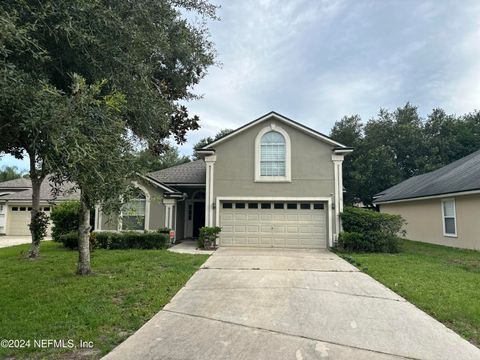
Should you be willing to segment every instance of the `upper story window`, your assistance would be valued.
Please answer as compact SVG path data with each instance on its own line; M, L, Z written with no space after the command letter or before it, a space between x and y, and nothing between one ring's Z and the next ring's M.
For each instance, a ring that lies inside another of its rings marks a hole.
M456 218L455 199L446 199L442 201L442 208L443 224L444 236L449 236L456 237L457 235L456 222Z
M261 151L260 170L261 176L285 176L285 140L282 134L275 131L270 131L263 135L261 141L261 146L260 153Z
M291 158L290 139L287 132L277 125L271 124L260 131L257 135L255 142L255 181L260 182L291 182L291 173L290 168Z
M144 192L137 188L132 200L131 198L127 203L123 204L122 209L122 230L145 230L146 203L146 197Z

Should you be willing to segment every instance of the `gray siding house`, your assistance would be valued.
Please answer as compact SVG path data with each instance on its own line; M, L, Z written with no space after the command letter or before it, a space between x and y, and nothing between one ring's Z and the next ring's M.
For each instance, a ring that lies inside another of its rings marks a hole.
M343 208L342 160L351 149L314 130L275 112L270 112L198 150L200 160L140 176L136 184L141 192L138 198L125 205L126 211L113 219L104 215L98 206L96 210L95 225L96 231L129 229L133 227L138 230L155 230L161 227L174 228L176 240L196 238L202 226L221 226L222 230L219 242L220 246L276 247L297 248L324 248L333 244L341 228L339 215Z

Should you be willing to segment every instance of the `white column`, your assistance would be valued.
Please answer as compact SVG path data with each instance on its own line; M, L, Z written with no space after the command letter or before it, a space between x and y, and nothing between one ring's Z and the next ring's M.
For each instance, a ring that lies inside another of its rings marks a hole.
M216 159L216 155L205 156L206 168L206 188L205 211L205 226L213 226L213 196L214 190L213 192L214 182L214 166Z
M8 218L9 208L8 201L7 201L3 204L4 206L4 211L3 209L4 217L4 229L3 234L8 235L8 230L10 229L7 229L8 223Z
M99 205L95 205L95 231L100 230L101 226L100 221L100 207Z
M338 240L338 235L341 230L341 225L340 214L343 210L343 190L342 167L342 163L345 156L338 154L332 154L332 158L334 169L334 196L335 218L335 224L334 241Z
M163 202L164 206L165 204L165 227L170 228L168 229L173 229L173 221L174 213L173 209L176 201L175 199L165 199L164 197Z

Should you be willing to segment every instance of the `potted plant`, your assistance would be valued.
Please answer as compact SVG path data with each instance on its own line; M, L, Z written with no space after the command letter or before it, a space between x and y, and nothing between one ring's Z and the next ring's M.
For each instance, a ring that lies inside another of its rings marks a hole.
M219 236L219 234L222 230L221 227L201 227L200 230L199 238L198 242L199 248L202 248L206 250L211 250L216 248L216 240Z

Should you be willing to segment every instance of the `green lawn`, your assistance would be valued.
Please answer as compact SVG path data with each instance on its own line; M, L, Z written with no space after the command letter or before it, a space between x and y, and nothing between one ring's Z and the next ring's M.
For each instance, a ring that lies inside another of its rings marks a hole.
M446 325L477 346L480 346L480 252L446 247L405 240L401 244L401 251L397 254L359 254L347 253L343 254L357 262L356 266Z
M66 250L60 245L50 241L42 243L41 258L35 262L23 258L29 246L24 245L0 249L0 339L31 339L31 347L19 350L11 349L0 349L0 358L12 356L16 358L84 358L98 358L106 353L140 327L166 304L208 257L204 255L189 255L172 253L165 250L95 250L92 254L92 264L95 275L87 277L79 277L74 274L77 256L75 251ZM73 339L76 345L80 340L93 342L94 350L75 349L71 350L33 349L33 339Z

